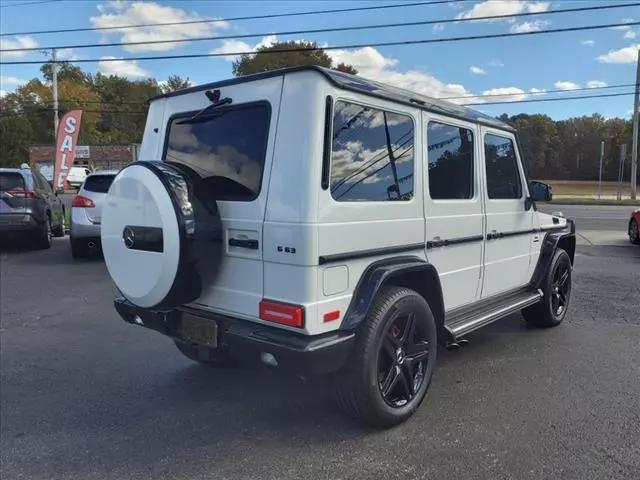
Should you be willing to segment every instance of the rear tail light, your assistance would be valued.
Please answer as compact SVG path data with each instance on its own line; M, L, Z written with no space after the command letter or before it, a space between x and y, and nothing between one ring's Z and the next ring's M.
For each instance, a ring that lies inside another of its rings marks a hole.
M289 326L302 328L304 324L304 307L300 306L268 300L262 300L259 305L259 315L260 319Z
M5 192L14 197L31 198L37 198L38 196L37 192L29 190L19 189L10 189Z
M73 199L72 203L72 207L85 208L94 208L95 204L91 198L85 197L81 195L76 195Z

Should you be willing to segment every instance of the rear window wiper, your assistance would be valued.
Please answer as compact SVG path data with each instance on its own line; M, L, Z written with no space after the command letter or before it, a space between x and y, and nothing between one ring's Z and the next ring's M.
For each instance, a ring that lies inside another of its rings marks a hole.
M220 106L226 105L232 103L232 99L229 97L218 99L220 95L216 96L212 95L207 90L206 95L213 103L204 108L189 118L175 123L181 125L185 124L196 123L199 121L206 121L213 116L212 115L208 115L212 110ZM224 113L225 112L220 112L220 115ZM214 115L217 117L218 115Z

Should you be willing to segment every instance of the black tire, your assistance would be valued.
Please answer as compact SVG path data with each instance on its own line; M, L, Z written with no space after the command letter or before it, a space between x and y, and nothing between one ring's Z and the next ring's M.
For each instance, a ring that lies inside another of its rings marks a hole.
M522 313L526 321L533 326L542 328L558 326L564 319L569 306L571 292L572 270L571 262L568 254L563 249L558 249L555 253L550 266L547 276L544 281L542 289L544 295L541 302L530 307L523 309Z
M86 241L83 241L72 238L70 238L70 242L71 252L72 257L77 259L84 258L88 257L88 246Z
M61 219L59 223L56 227L52 229L53 235L55 237L64 237L65 235L65 211L66 210L62 209Z
M637 221L633 218L630 222L629 227L629 231L628 231L630 242L637 245L640 244L640 228Z
M174 342L180 352L189 359L200 364L213 367L221 367L226 368L235 366L235 363L226 350L222 349L215 349L204 346L196 345L178 340L174 340Z
M48 214L45 217L45 221L40 225L36 233L35 246L38 249L50 249L52 242L52 237L51 220Z
M378 294L365 321L358 330L353 352L346 367L335 375L335 398L339 407L349 415L368 424L379 427L391 427L408 419L423 401L431 380L437 353L437 331L434 317L425 299L415 291L405 288L390 286L382 289Z

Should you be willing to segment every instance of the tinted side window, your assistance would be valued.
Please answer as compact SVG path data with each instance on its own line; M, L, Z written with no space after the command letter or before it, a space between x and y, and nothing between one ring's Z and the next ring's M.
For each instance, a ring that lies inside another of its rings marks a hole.
M36 170L32 170L32 174L37 184L38 188L46 192L51 193L52 193L52 189L48 182L40 172Z
M517 162L514 143L511 139L491 134L486 134L484 141L488 197L491 199L516 199L521 197L522 193L522 187Z
M428 165L429 191L432 199L468 199L474 196L474 167L473 132L468 129L430 121L428 125Z
M174 117L169 122L164 160L168 162L179 163L190 168L203 178L205 187L216 194L216 198L222 200L249 201L255 199L260 193L268 138L270 118L270 107L266 102L221 108L194 118L196 111Z
M412 119L407 116L338 100L335 105L333 123L331 162L331 196L338 201L389 201L410 200L413 195L414 149L414 128Z
M115 177L112 175L92 175L86 179L82 188L87 191L99 193L107 193Z
M12 172L0 172L0 191L19 190L25 190L25 182L23 177L21 174Z

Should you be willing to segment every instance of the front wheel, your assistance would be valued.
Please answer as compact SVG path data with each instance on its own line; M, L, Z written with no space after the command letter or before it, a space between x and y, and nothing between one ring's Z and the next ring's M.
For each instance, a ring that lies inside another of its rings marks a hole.
M629 226L629 238L631 243L634 244L640 244L640 229L638 223L635 219L632 219Z
M58 224L55 228L52 229L53 235L53 236L58 237L64 237L65 235L65 228L66 230L65 221L65 211L66 210L62 209L61 217Z
M543 285L543 298L539 303L524 309L522 313L526 321L530 324L537 327L553 327L559 325L565 317L568 309L571 292L572 272L572 265L568 254L563 249L558 249L552 259L550 268Z
M366 320L357 333L354 350L347 366L336 375L336 387L334 391L338 405L348 414L371 425L389 428L408 419L423 401L430 383L437 354L437 332L434 317L425 299L415 291L405 288L390 286L381 290L377 296Z

